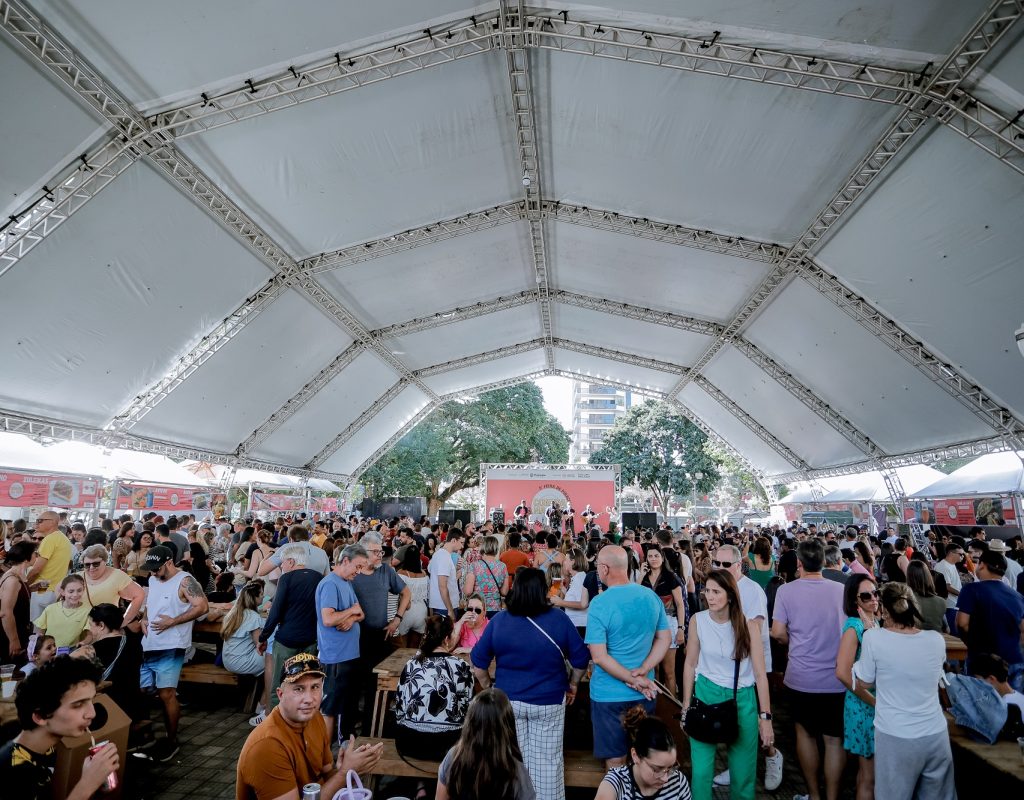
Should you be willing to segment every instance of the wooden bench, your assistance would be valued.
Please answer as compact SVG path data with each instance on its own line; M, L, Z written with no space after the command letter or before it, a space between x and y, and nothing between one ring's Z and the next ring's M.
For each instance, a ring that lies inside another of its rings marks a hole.
M375 776L406 777L435 780L438 772L439 762L415 759L404 759L398 754L394 739L368 738L360 738L357 742L357 746L366 743L374 744L383 741L384 747L381 759L370 773ZM595 759L589 751L567 751L563 753L565 786L593 788L598 787L606 773L604 762Z
M999 796L1001 788L1013 787L1015 796L1020 796L1020 790L1024 789L1024 760L1021 756L1020 749L1016 742L1008 741L998 741L992 745L972 739L967 732L958 726L951 716L946 713L950 742L953 748L984 764L984 772L971 774L982 774L987 793L991 791L990 796Z
M212 663L188 663L183 666L180 675L179 684L193 684L237 687L240 690L242 709L250 712L255 709L262 686L261 676L241 676L231 672L222 667Z

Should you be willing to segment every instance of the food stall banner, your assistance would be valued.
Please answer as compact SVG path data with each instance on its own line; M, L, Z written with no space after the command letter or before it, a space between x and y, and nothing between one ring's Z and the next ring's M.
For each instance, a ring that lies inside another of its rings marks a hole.
M1015 520L1015 512L1012 502L1008 499L990 498L972 498L938 499L934 501L935 522L948 525L999 525L998 520L1008 521Z
M323 514L330 513L336 513L344 510L344 500L339 507L339 500L335 498L320 497L322 498L312 498L310 504L312 511Z
M183 487L174 487L140 484L119 484L116 507L119 510L137 510L180 511L184 512L203 511L210 507L210 491Z
M21 508L33 506L43 506L76 509L96 509L100 490L98 481L94 479L53 474L44 474L5 470L0 472L0 505Z
M301 511L305 505L303 496L259 492L253 491L251 498L251 509L255 510L276 511Z

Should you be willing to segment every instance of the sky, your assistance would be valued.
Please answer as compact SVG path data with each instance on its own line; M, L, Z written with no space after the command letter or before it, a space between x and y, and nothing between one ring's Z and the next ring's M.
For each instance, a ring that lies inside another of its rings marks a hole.
M534 381L542 389L545 409L559 420L563 427L572 432L572 380L558 376L540 377Z

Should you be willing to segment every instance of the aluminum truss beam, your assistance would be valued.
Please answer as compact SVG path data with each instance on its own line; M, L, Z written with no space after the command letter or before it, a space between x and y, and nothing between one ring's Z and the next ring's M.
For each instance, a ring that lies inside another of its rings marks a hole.
M620 388L627 391L636 392L661 400L668 399L663 391L602 376L589 374L578 370L557 369L545 371L547 375L561 377Z
M310 257L299 262L302 272L312 274L343 268L377 258L493 228L512 222L520 221L525 218L525 201L516 201L417 227L394 235L352 245Z
M290 465L252 458L239 458L237 454L220 452L184 444L172 443L136 435L78 425L12 412L0 411L0 431L71 441L83 442L97 446L157 454L178 460L197 460L231 467L255 469L291 475L324 478L335 482L348 480L348 476L335 473L297 468Z
M542 179L538 138L529 62L527 21L523 0L512 5L512 0L500 0L499 13L500 40L505 52L511 99L516 128L516 141L526 198L526 215L530 228L531 248L537 286L542 332L545 342L546 363L549 369L554 367L554 360L549 277L542 206Z
M919 464L928 462L962 458L972 458L996 452L1004 452L1009 449L1005 441L999 438L988 438L886 456L881 462L881 467L888 469ZM879 461L865 460L835 467L812 470L809 477L814 479L842 476L880 469ZM772 480L779 484L789 483L799 480L809 480L808 475L802 472L793 472L772 476Z
M408 386L408 381L403 378L394 384L380 396L351 423L316 454L305 467L308 469L317 469L355 435L360 430L403 391Z
M800 265L798 274L823 296L856 321L963 405L1005 439L1009 448L1024 449L1024 420L1001 405L955 367L934 353L923 343L814 262Z
M894 468L888 466L883 463L880 470L882 476L890 497L897 506L899 519L903 519L903 511L906 498L906 494L899 475Z
M401 439L418 425L440 405L440 401L432 401L425 406L392 435L352 472L353 477L357 478L395 446Z
M769 263L774 263L781 259L785 249L776 244L733 236L666 222L631 216L612 211L592 208L553 201L543 201L542 212L546 219L678 245Z
M731 454L749 469L761 482L762 474L744 455L710 427L698 416L678 400L673 399L665 401L676 411L694 424L713 442Z
M724 327L713 321L651 309L624 303L562 290L556 290L553 295L555 302L561 304L590 310L708 336L719 336L724 331Z
M638 367L654 370L669 374L684 374L689 370L679 365L640 355L578 342L561 338L554 338L553 342L554 348L568 351L600 358Z
M475 397L490 391L511 387L526 382L531 382L547 375L547 370L537 370L532 372L506 378L469 388L448 393L442 396L442 401L454 401L466 398Z
M489 362L510 356L524 353L543 348L546 340L540 338L520 343L506 346L489 351L464 357L433 365L416 371L417 377L423 378L441 374Z
M786 461L803 470L809 471L812 467L799 456L784 443L768 431L756 420L724 393L703 376L695 376L694 383L721 405Z
M422 34L364 52L340 53L300 66L292 66L280 72L248 81L238 89L211 95L206 94L186 104L157 113L150 120L153 130L162 132L174 138L181 138L307 102L487 52L493 49L493 23L495 16L493 12L427 31Z
M692 378L700 374L725 344L732 342L764 303L791 278L795 270L808 262L812 251L839 220L855 203L915 134L919 131L941 103L932 93L939 92L942 97L949 97L983 57L1002 37L1020 14L1021 0L996 0L976 22L936 72L923 83L922 93L911 98L910 104L899 113L868 154L858 165L839 191L819 214L777 265L758 286L724 332L694 364L690 373L682 377L670 391L669 397L675 397ZM1010 6L1017 8L1015 13L1005 14Z
M365 352L365 345L358 343L353 343L299 390L238 446L237 451L240 455L247 454L260 445L273 433L311 400L313 396L326 386L362 353Z
M532 24L531 39L539 48L674 69L893 104L903 103L920 91L916 84L918 76L911 72L837 60L815 55L803 55L721 42L718 36L697 38L570 20L565 16L538 16L528 20Z
M991 107L977 100L961 90L956 90L942 110L937 115L938 119L953 131L974 143L1019 173L1024 175L1024 125L1020 124L1021 112L1011 120Z
M510 309L537 302L537 294L535 290L528 290L516 294L438 312L404 322L398 323L373 331L373 337L381 339L390 339L463 321L504 310Z

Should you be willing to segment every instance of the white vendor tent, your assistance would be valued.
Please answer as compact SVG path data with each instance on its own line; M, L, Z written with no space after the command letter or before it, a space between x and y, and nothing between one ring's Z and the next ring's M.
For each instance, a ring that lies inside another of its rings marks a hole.
M979 497L989 497L1024 493L1024 452L1004 452L982 456L948 475L914 492L911 496L925 499L936 498Z
M843 485L827 493L820 501L826 503L860 503L864 502L883 503L892 503L899 499L892 496L881 472L871 471L842 478ZM944 473L925 465L914 465L895 469L906 496L918 496L914 494L922 487L934 482L938 479L944 477Z
M134 0L0 0L0 135L4 162L0 179L0 429L279 474L348 483L442 402L547 374L640 388L668 402L748 463L766 486L1024 447L1024 368L1014 339L1024 295L1024 31L1022 3L981 0L600 0L588 4L393 0L358 3L182 0L158 5Z
M272 488L292 491L302 489L302 480L294 476L249 469L238 469L231 478L231 486L244 487L251 485L264 488ZM183 462L182 467L191 472L207 476L215 484L220 484L228 470L225 466L202 464L198 462ZM305 487L316 492L341 492L342 488L330 481L316 478L309 478Z

